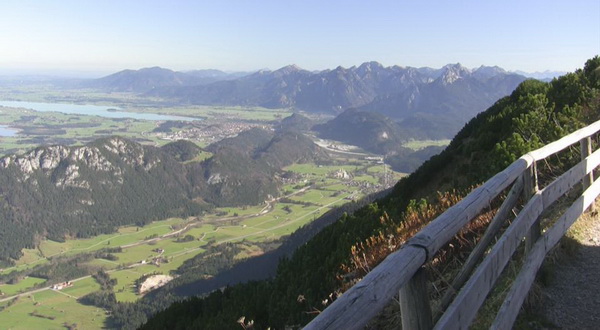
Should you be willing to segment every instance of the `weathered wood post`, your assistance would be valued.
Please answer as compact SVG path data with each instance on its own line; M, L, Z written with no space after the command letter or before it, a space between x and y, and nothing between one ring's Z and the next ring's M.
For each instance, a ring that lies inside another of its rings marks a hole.
M592 154L592 148L591 137L588 137L580 140L580 147L581 159L583 160L587 157ZM594 180L593 171L583 177L582 181L583 187L583 191L590 187ZM595 203L592 203L588 210L589 211L595 211Z
M399 298L403 329L431 329L433 326L431 309L427 287L427 272L422 266L405 285L400 289Z
M536 162L534 161L531 165L523 174L524 185L523 188L523 199L525 200L525 204L538 190L538 184ZM540 219L538 218L532 225L529 230L526 237L526 251L529 252L535 243L539 238L541 234Z

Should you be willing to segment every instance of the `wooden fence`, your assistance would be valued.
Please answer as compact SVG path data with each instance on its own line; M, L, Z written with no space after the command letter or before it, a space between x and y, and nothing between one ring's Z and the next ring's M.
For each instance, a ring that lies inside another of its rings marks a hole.
M600 131L600 120L584 128L523 156L476 189L425 227L397 251L391 254L359 282L342 295L305 327L305 329L361 329L386 306L399 293L403 329L466 329L470 326L483 302L521 242L525 240L527 254L523 265L492 325L493 329L509 329L514 322L544 257L586 209L593 206L594 199L600 194L600 180L593 182L593 171L600 163L600 150L591 153L591 137ZM432 315L427 292L427 277L422 267L467 224L481 213L495 199L510 186L511 188L488 228L441 300L443 313ZM536 163L578 143L581 149L581 161L542 189L538 187ZM539 221L540 216L551 204L571 190L579 182L583 183L584 191L556 222L542 234ZM517 203L519 196L528 201L490 250L488 245L492 242ZM488 254L480 261L486 250Z

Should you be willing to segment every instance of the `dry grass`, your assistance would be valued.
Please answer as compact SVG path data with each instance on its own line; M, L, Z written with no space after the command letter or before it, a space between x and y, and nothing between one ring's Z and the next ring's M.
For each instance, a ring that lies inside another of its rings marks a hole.
M364 241L352 247L350 261L342 266L338 278L340 282L340 292L344 292L356 283L390 254L398 249L409 239L431 221L462 199L465 194L453 191L444 193L439 193L435 201L431 203L423 201L411 203L400 221L395 222L386 215L380 218L385 229ZM443 248L438 253L433 260L425 265L430 277L431 286L429 292L434 310L453 278L460 269L496 212L498 204L481 214L472 221ZM397 301L390 303L388 307L375 319L370 323L369 327L376 328L398 328L400 324L400 313Z

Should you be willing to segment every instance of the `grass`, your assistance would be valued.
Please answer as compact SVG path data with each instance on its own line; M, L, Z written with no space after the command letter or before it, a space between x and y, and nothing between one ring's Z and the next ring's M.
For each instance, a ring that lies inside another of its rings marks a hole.
M173 107L163 108L158 110L154 108L147 109L139 108L135 108L136 112L142 112L149 111L153 113L188 116L193 116L207 118L223 118L223 117L240 120L252 120L269 121L283 118L289 116L292 112L286 109L271 109L259 107L224 106L186 106L184 107Z
M35 262L43 257L38 249L23 249L22 251L23 255L18 261L17 259L16 265L20 265L27 264Z
M23 270L47 262L46 258L62 254L67 255L73 255L79 253L96 251L105 248L131 244L141 241L153 235L162 235L171 232L171 227L175 226L179 226L185 223L185 219L175 218L165 220L151 223L143 227L129 226L120 228L117 233L101 235L87 239L69 239L64 242L57 242L49 240L45 240L40 243L39 250L33 249L28 249L24 250L24 258L17 260L15 267L9 267L0 272L1 274L9 273L16 270Z
M201 151L197 156L190 160L184 162L185 164L190 163L197 162L201 162L213 156L213 154L209 152L203 151ZM161 140L161 144L168 141Z
M379 183L379 178L371 175L360 175L362 176L358 176L354 177L354 180L357 181L364 181L372 184L376 184Z
M313 164L296 164L289 166L285 167L284 170L298 173L303 174L310 174L318 176L324 176L330 173L343 169L349 172L353 172L359 167L355 165L336 165L326 166L320 165L316 166Z
M116 279L117 283L114 288L115 294L117 301L124 302L132 302L137 300L140 296L136 294L136 290L134 286L134 282L145 274L142 269L137 269L127 269L116 271L110 274L110 277Z
M102 328L106 316L104 310L97 307L82 305L78 303L76 299L67 295L77 296L78 297L90 293L99 289L99 285L92 279L87 279L76 282L73 287L65 289L60 292L48 290L26 296L20 297L16 303L0 312L0 322L2 329L64 329L63 324L77 324L78 328L85 329L95 329ZM35 311L37 314L54 318L53 320L37 317L30 314Z
M46 281L47 280L39 278L33 277L26 277L20 281L16 284L4 284L0 285L0 292L4 293L5 296L10 296L16 294L20 292L26 291L26 289L31 288Z
M416 151L431 146L439 146L443 147L449 145L449 144L451 140L447 139L444 139L440 140L414 140L407 142L402 146Z
M73 283L75 284L71 287L66 288L60 291L69 294L78 298L90 293L96 291L100 290L100 286L94 278L90 277Z
M92 251L99 250L103 248L119 246L134 243L145 239L154 235L160 236L171 232L172 226L179 225L185 222L183 219L174 218L164 221L154 222L146 226L142 227L131 226L120 228L117 233L101 235L87 239L82 239L68 240L65 242L57 242L46 240L40 244L40 250L47 256L65 253Z
M251 244L239 244L240 248L241 247L242 251L235 256L235 259L238 260L244 259L250 257L260 255L264 253L264 252L259 246Z
M256 205L256 206L232 207L227 207L219 208L215 209L215 213L223 212L227 212L227 216L234 216L235 212L236 213L240 216L251 215L260 213L264 207L264 205Z

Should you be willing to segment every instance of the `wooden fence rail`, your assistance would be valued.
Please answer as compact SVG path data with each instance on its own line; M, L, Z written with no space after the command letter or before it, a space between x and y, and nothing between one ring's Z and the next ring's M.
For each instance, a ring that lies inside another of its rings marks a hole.
M486 297L521 242L526 238L528 253L522 269L501 308L492 328L499 329L511 328L525 297L546 254L560 239L571 225L593 202L600 193L600 183L594 183L593 172L600 164L600 150L591 153L591 137L600 131L600 120L590 125L523 156L473 191L462 200L435 219L412 238L399 250L391 254L358 283L342 295L305 327L305 329L361 329L375 316L400 292L400 301L403 329L464 329L468 328ZM511 185L511 190L460 274L451 285L441 304L443 311L432 318L421 268L468 223ZM542 189L537 189L536 163L575 144L580 144L582 161ZM553 203L579 183L583 183L585 191L550 229L542 236L539 227L539 216ZM514 206L521 191L528 201L470 277L472 270L486 250ZM451 297L462 287L451 303Z

